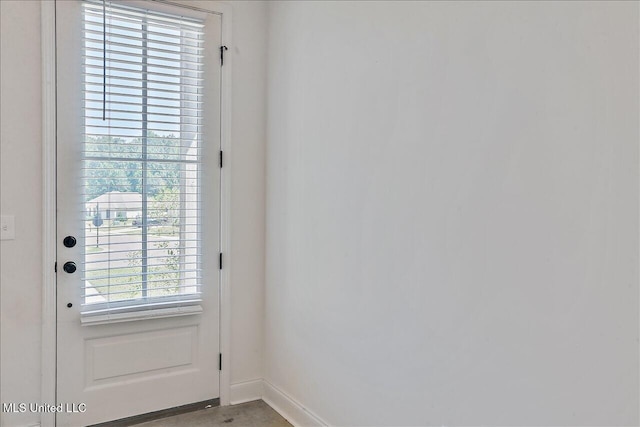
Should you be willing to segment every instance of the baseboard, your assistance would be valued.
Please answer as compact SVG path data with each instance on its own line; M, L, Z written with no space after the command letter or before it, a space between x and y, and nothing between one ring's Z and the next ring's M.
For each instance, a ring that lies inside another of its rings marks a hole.
M262 399L295 427L321 427L328 426L328 423L324 422L321 418L311 412L298 402L276 387L267 381L263 379L263 390Z
M261 379L232 384L230 387L230 405L238 404L262 399L263 393L263 380Z

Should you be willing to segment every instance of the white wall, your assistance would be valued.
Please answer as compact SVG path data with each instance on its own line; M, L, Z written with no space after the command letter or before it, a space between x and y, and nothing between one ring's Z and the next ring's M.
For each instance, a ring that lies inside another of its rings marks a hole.
M270 4L268 95L265 380L332 425L638 425L638 176L638 3L454 2L281 2Z
M40 402L41 238L42 207L41 164L40 3L35 1L2 1L1 6L1 176L1 213L16 215L16 240L1 242L0 300L1 304L0 340L1 358L0 386L2 402ZM231 384L262 378L262 353L264 266L264 185L265 115L266 5L258 2L233 2L233 45L228 48L233 57L232 124L233 145L230 160L233 172L231 209L233 228L231 239L232 254L228 257L231 279L232 359L224 364L231 368ZM37 414L13 415L1 414L1 426L27 425L38 421Z
M40 6L38 2L4 1L0 2L0 202L2 214L15 214L16 240L0 242L0 402L36 402L40 400L41 269L42 194L41 175L41 101ZM0 425L5 426L31 424L38 421L38 414L3 414L0 408Z

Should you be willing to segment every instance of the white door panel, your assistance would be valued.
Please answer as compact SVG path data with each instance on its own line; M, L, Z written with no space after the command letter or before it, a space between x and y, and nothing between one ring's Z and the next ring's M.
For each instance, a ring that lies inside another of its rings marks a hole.
M90 425L219 397L219 274L220 172L218 161L220 146L220 66L221 16L149 1L107 2L107 35L97 31L102 3L95 2L89 19L82 1L56 1L57 104L57 403L86 404L86 412L55 414L58 426ZM191 37L190 23L202 24L203 34L194 46L174 42L171 37ZM106 40L111 44L103 65L87 51ZM102 81L96 71L107 73L104 98L105 120L101 116L102 95L89 83ZM93 169L118 172L106 181L91 175ZM121 2L133 18L113 19ZM78 243L68 248L62 240L72 235ZM76 272L70 273L63 268L66 262L75 262ZM174 30L172 26L182 18L186 29ZM120 169L129 167L133 173L125 176ZM179 59L171 59L175 48Z

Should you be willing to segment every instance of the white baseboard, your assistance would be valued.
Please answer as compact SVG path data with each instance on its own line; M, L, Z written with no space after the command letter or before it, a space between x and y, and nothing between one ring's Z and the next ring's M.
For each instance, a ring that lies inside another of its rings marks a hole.
M267 381L262 379L253 380L230 385L230 404L234 405L261 399L271 407L295 427L325 427L329 424L324 422L321 418L314 414L294 399L281 390Z
M238 404L262 399L263 393L263 380L261 379L232 384L230 387L230 405Z
M299 403L279 389L265 380L263 380L263 392L262 399L295 427L321 427L328 426L328 423L324 422L321 418L311 412Z

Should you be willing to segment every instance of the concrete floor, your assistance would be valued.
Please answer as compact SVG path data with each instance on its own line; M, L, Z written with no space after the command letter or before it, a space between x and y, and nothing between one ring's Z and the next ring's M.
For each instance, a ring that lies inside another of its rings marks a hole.
M260 400L237 405L222 407L217 407L196 411L138 424L134 425L138 427L254 427L293 427L287 421L274 410L264 402Z

